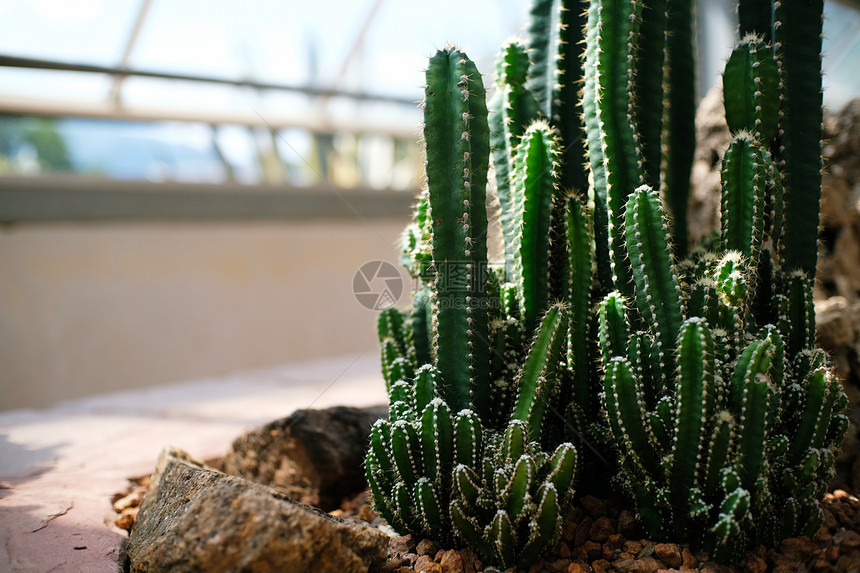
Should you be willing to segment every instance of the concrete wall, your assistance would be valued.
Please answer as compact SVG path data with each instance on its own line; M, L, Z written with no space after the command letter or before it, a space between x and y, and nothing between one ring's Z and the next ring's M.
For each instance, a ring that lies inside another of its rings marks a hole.
M375 328L376 313L361 306L351 293L354 273L369 260L389 260L399 268L397 246L406 218L389 219L289 220L274 222L216 222L28 223L0 227L0 410L44 405L84 395L225 374L241 370L271 367L290 362L351 353L376 353Z

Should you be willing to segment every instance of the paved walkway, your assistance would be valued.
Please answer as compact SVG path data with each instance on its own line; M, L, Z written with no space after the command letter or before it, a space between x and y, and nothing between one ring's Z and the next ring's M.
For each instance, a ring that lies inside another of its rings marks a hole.
M151 472L161 448L170 443L203 460L224 454L234 438L240 433L303 408L322 408L337 405L364 406L386 402L377 356L372 353L357 358L335 359L216 379L100 396L66 403L45 410L0 412L0 572L74 572L95 573L116 571L117 556L125 533L112 526L114 515L109 497L127 487L127 478Z

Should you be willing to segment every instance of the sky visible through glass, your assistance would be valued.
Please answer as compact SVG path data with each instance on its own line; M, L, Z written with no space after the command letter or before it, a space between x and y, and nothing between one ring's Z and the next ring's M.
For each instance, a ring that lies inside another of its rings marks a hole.
M0 54L110 67L125 65L133 69L369 92L419 101L427 57L447 43L455 43L472 57L490 84L497 47L508 37L519 32L527 18L528 0L437 0L428 3L403 0L147 0L76 0L0 0ZM116 164L106 167L97 158L113 146L150 162L144 178L161 179L156 165L171 164L167 178L204 182L221 180L225 174L212 153L213 138L236 165L238 181L252 182L260 178L254 165L260 135L227 126L214 136L206 124L112 124L123 133L120 141L104 135L107 128L96 121L77 119L59 124L78 170L106 172L109 176L139 178L140 166ZM307 118L321 116L336 122L360 120L416 133L420 115L417 105L358 103L340 98L324 100L291 93L169 80L131 77L123 81L118 102L129 109L166 110L173 115L228 117L245 116ZM107 75L0 67L0 107L4 99L46 100L93 105L108 104L115 80ZM826 104L836 108L860 92L856 69L860 62L860 18L855 10L832 0L828 0L825 33ZM705 46L716 62L699 82L708 85L715 79L732 37L731 30L712 36ZM308 134L293 129L277 146L309 150ZM122 61L142 9L148 7L127 61ZM171 149L163 142L183 140L184 150ZM731 4L731 0L708 0L713 4Z

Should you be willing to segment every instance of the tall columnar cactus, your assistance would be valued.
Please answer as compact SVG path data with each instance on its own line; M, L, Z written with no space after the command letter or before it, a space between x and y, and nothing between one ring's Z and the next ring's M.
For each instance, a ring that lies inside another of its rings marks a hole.
M762 36L746 34L729 59L724 77L726 117L734 138L725 155L722 172L721 250L684 262L674 261L658 195L640 187L627 200L624 225L625 247L633 271L633 294L610 293L600 306L600 338L607 422L622 461L617 483L635 499L643 525L653 538L690 542L728 560L740 558L751 544L774 544L786 536L813 533L820 516L817 504L832 473L832 461L844 434L844 396L821 351L814 348L814 315L810 275L794 268L815 268L804 253L815 248L815 237L791 224L792 195L782 188L792 170L784 142L806 137L814 151L818 144L786 118L785 49L769 45ZM759 32L764 15L757 5L741 2L742 28ZM817 213L809 188L793 200L803 202L807 210ZM777 1L773 13L779 31L781 7ZM820 68L808 67L803 71L818 79ZM805 174L808 163L796 169ZM817 59L817 41L811 49ZM806 16L817 22L820 14Z
M390 396L390 419L375 424L365 466L376 506L393 527L448 544L470 544L487 564L526 566L553 545L570 506L578 466L615 472L614 483L631 498L648 536L692 544L728 561L739 558L751 546L815 531L819 504L847 425L845 396L816 341L812 298L820 179L820 1L741 0L739 8L741 39L728 61L723 79L727 122L733 138L722 163L721 233L707 248L687 248L686 214L693 129L692 1L686 0L534 0L525 39L507 42L499 55L489 118L481 76L466 55L449 47L429 61L424 111L427 184L403 240L404 263L419 285L411 311L386 310L379 318L383 373ZM487 259L487 165L492 154L506 260L491 267Z
M485 205L489 148L485 97L480 75L465 54L446 48L429 61L425 102L425 127L427 190L419 200L415 223L406 230L404 241L408 269L423 283L411 317L392 308L379 315L379 334L382 342L383 372L389 389L391 417L374 425L365 466L377 509L394 527L446 543L468 542L488 561L506 566L530 563L556 540L572 500L577 451L572 444L544 438L547 410L559 392L559 365L568 351L570 312L565 304L550 304L550 289L561 290L561 279L548 277L551 237L568 228L552 215L564 198L560 198L554 166L558 152L555 132L545 123L536 124L509 141L517 147L511 173L509 219L518 231L509 249L513 264L509 271L488 269L486 250L487 216ZM582 228L570 231L582 243ZM428 336L427 311L432 316Z

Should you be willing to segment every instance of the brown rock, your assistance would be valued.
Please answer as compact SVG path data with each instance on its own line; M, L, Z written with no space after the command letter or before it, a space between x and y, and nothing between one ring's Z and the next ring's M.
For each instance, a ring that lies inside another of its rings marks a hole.
M421 572L426 573L443 573L443 570L440 564L435 562L429 555L420 555L416 561L414 567L414 571L417 573Z
M565 542L561 541L555 545L554 554L562 558L570 560L572 554L568 546Z
M603 516L598 518L593 524L590 530L590 539L598 543L602 543L608 540L610 535L616 532L611 521L608 517Z
M387 415L385 406L367 408L338 407L322 410L299 410L288 417L270 423L259 429L247 433L236 439L223 461L223 471L276 489L295 501L316 506L328 511L338 508L343 498L356 494L365 489L364 460L371 425L378 419Z
M465 548L458 553L461 556L464 568L464 573L477 573L477 570L481 569L481 564L474 552L471 548Z
M593 518L598 518L607 514L607 506L605 501L590 495L586 495L580 501L580 503L587 513Z
M574 545L576 547L583 545L589 538L591 527L593 524L593 520L589 517L585 517L578 525L575 536Z
M593 573L591 566L584 562L580 561L576 561L571 563L568 567L567 573Z
M744 564L744 573L766 573L768 569L766 560L757 555L750 551Z
M411 552L414 552L416 548L416 544L411 534L406 534L408 535L391 538L390 543L391 553L397 555L404 555Z
M806 537L784 539L780 544L779 549L780 553L798 563L804 563L818 553L818 549L812 541L812 540Z
M860 533L852 530L844 530L837 533L833 536L834 543L839 545L840 549L840 552L844 553L848 550L854 549L860 546Z
M585 553L585 560L592 561L596 559L600 559L603 555L602 547L599 543L592 541L587 541L582 545L582 549Z
M683 564L680 548L675 544L663 543L654 544L654 556L658 559L665 565L671 568L678 568Z
M836 563L835 570L841 572L845 572L854 573L860 570L860 556L853 556L841 555Z
M696 569L699 563L698 559L694 555L688 548L682 548L682 566L692 569Z
M662 566L657 560L649 556L647 556L640 559L620 559L613 562L613 568L621 573L654 573Z
M464 566L463 559L457 551L453 550L449 550L444 552L440 560L441 567L444 573L464 573Z
M415 552L420 556L431 556L431 561L433 556L437 553L438 549L436 545L431 540L427 539L422 539L417 545Z
M605 573L610 570L612 566L609 561L604 559L600 559L591 563L591 566L594 572L595 573Z
M576 534L578 527L578 523L570 519L565 525L562 532L562 540L569 544L573 544Z
M644 549L641 543L637 541L628 540L624 542L623 547L622 547L624 551L629 553L633 555L637 555L641 551Z
M626 542L625 538L621 535L616 533L609 536L606 545L609 549L613 551L622 549Z
M115 519L115 525L121 529L131 530L135 522L139 507L128 507L123 510L119 518Z
M388 558L388 537L376 529L336 519L316 509L289 501L272 489L206 468L183 452L173 448L166 448L159 458L149 491L142 504L128 544L129 572L170 573L249 571L260 572L315 571L365 572L381 568Z
M622 510L618 516L618 532L629 539L637 538L639 535L639 528L634 515L630 510Z
M549 562L545 564L545 568L552 573L566 573L571 563L570 559L558 559Z

